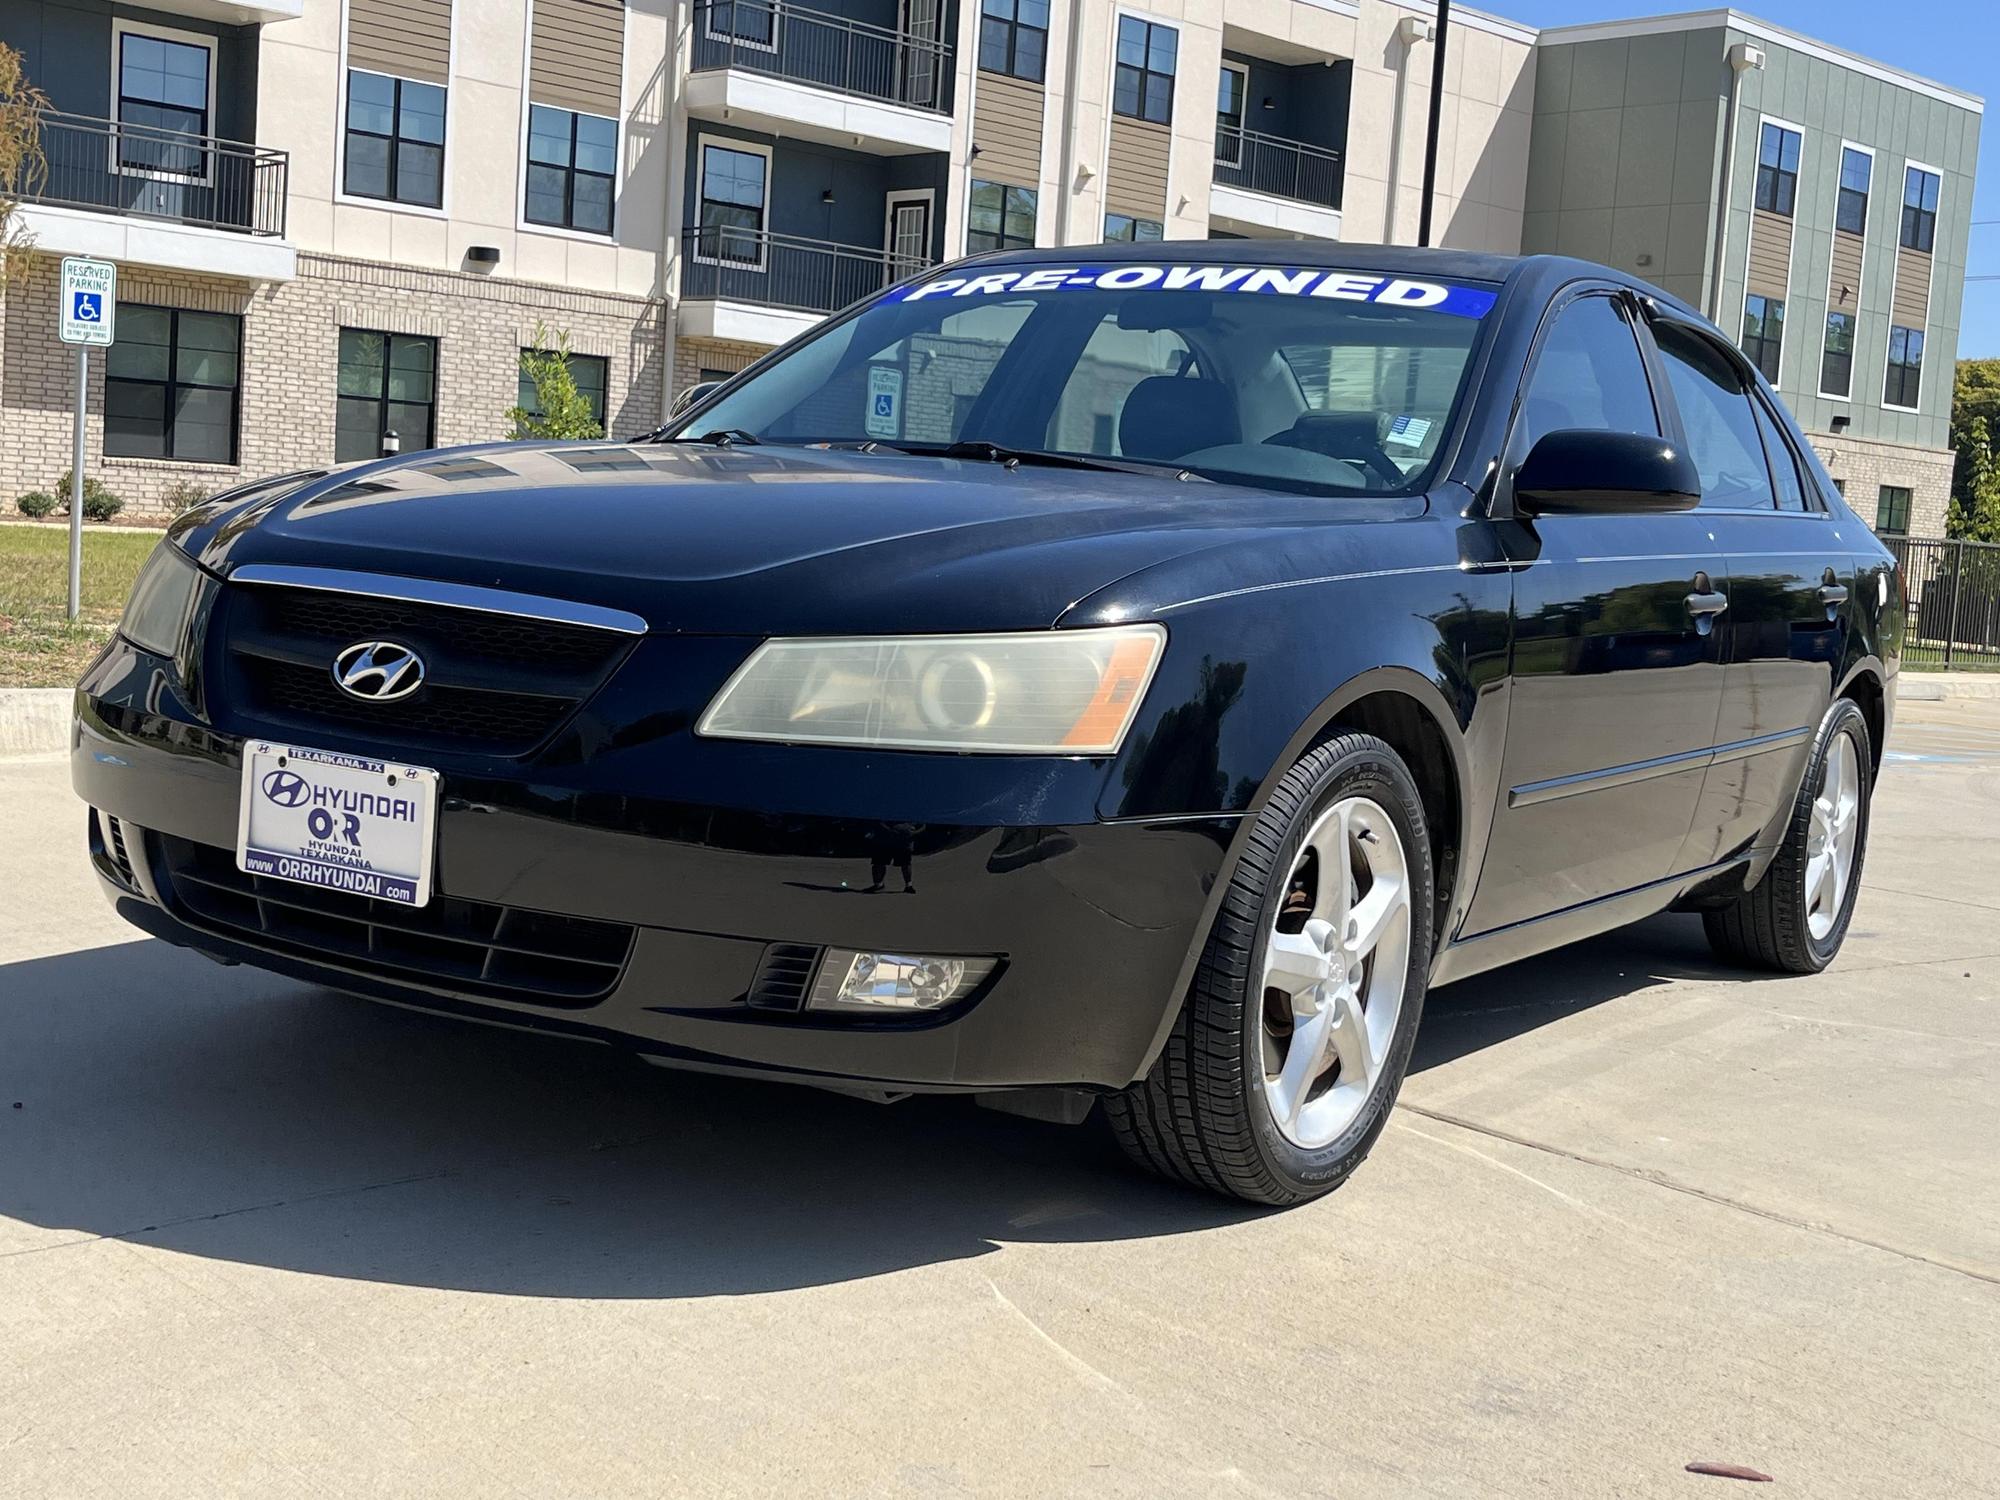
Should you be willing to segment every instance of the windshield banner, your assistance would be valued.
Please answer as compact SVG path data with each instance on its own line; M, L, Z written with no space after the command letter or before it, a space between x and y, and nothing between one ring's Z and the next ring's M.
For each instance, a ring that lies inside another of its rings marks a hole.
M1490 289L1338 269L1236 266L1121 264L1117 265L1037 266L979 274L947 276L885 292L883 301L916 301L936 297L965 298L1029 292L1154 290L1315 297L1433 311L1461 317L1480 319L1494 306L1498 294Z

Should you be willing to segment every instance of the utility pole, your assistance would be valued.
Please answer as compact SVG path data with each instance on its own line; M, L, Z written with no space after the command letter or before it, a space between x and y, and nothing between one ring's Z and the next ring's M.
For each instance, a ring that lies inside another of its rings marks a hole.
M1437 0L1432 80L1430 93L1418 240L1418 246L1428 247L1432 244L1433 204L1441 122L1441 109L1445 82L1450 20L1450 0Z

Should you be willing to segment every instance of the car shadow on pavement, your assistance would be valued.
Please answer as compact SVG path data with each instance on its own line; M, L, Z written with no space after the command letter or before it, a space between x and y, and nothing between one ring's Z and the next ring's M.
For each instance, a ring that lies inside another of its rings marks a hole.
M1259 1212L1129 1171L1101 1128L1069 1129L996 1114L961 1099L913 1098L888 1107L806 1089L653 1069L612 1049L478 1026L353 999L246 969L224 969L162 943L141 941L0 966L0 1257L108 1236L232 1262L405 1285L562 1297L693 1297L813 1286L983 1255L1003 1243L1149 1238L1243 1222ZM1416 1068L1432 1067L1692 967L1694 951L1671 926L1645 927L1439 992L1419 1041Z

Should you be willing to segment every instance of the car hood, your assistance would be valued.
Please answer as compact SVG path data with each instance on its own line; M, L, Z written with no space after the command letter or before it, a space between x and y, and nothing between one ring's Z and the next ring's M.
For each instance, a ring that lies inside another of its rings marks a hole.
M1293 495L1152 474L1088 471L794 447L512 444L426 452L273 487L186 517L175 538L207 567L222 574L249 563L336 568L538 593L634 612L657 630L749 634L828 634L1036 628L1051 625L1075 602L1134 572L1254 534L1269 543L1275 529L1384 518L1385 502Z

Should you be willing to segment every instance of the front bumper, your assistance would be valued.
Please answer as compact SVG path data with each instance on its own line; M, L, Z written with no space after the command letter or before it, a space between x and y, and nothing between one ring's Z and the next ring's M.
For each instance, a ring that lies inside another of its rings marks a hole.
M1101 777L1079 778L1077 764L708 745L703 754L735 757L737 785L780 756L795 762L773 784L782 812L661 796L658 766L614 749L572 763L499 768L411 754L442 773L434 908L450 913L554 914L633 929L598 993L531 1000L479 980L476 964L429 962L420 933L353 940L366 902L314 893L332 915L273 908L261 926L254 900L194 885L195 872L225 877L232 868L243 739L207 726L173 692L171 666L117 641L80 687L71 768L79 796L117 824L91 819L92 858L120 912L149 933L212 955L385 1000L631 1045L665 1061L861 1087L945 1091L1048 1086L1121 1087L1144 1074L1170 1026L1203 932L1236 817L1104 822L1091 816ZM775 944L793 953L835 947L999 957L1002 966L980 991L942 1015L890 1019L767 1009L756 996ZM305 740L306 744L404 758L390 746Z

